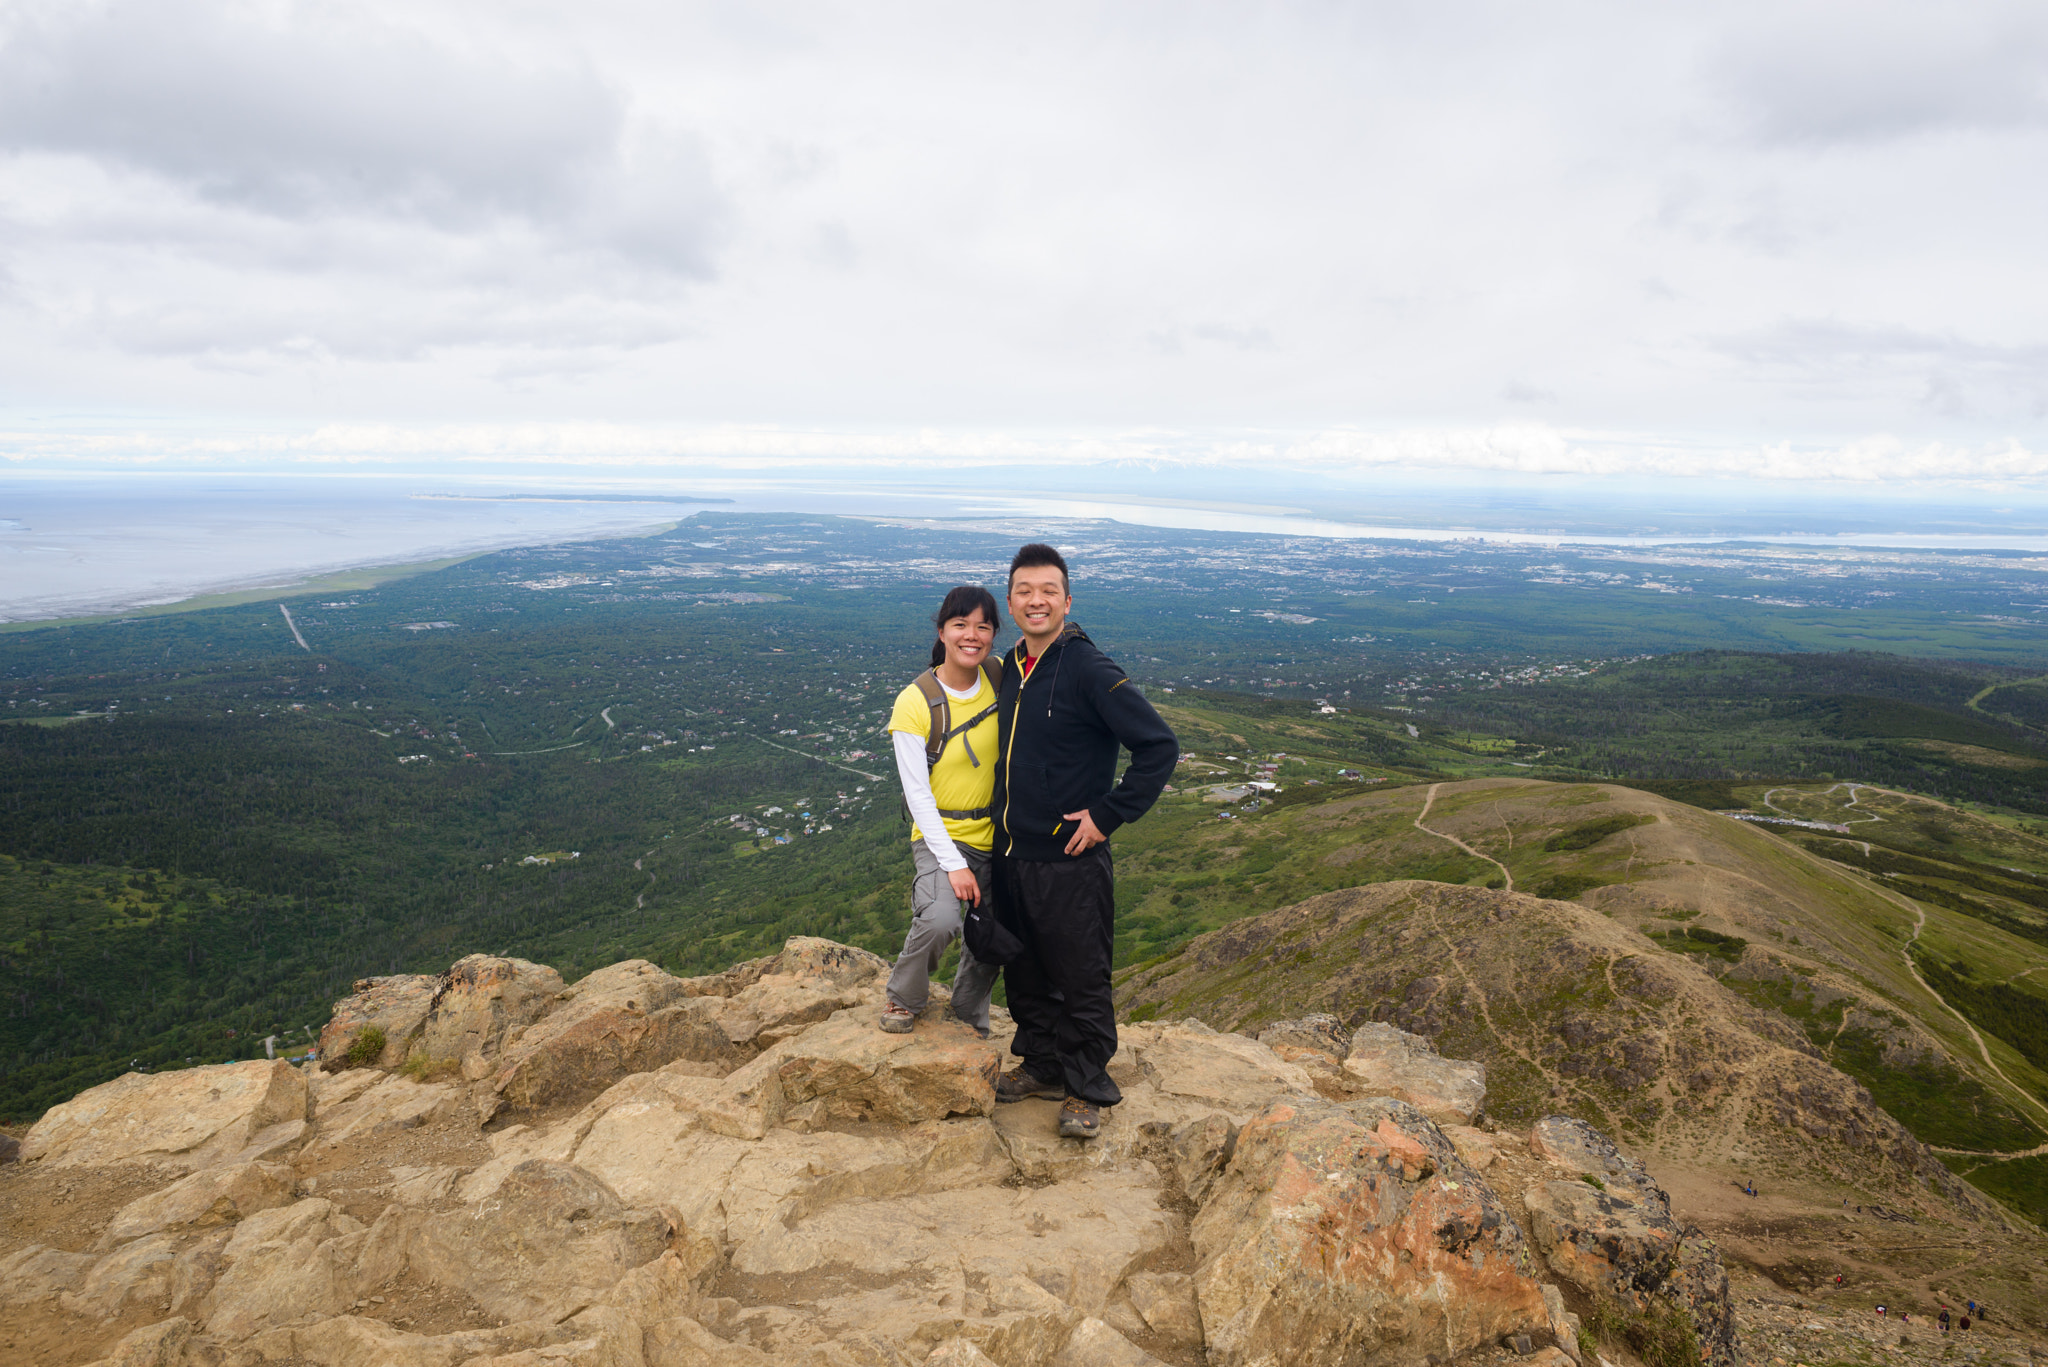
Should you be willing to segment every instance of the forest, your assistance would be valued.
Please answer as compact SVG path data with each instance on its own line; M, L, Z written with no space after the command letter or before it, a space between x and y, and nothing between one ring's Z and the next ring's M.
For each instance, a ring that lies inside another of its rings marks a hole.
M506 551L358 592L0 632L0 1120L19 1120L119 1072L299 1049L358 977L438 969L472 951L552 962L568 977L635 955L688 974L773 950L790 933L822 934L892 953L906 923L909 860L882 720L929 643L928 611L953 582L1000 582L1009 551L1026 536L1055 535L1075 563L1075 616L1175 720L1191 753L1177 788L1276 777L1282 790L1235 809L1187 797L1119 836L1132 868L1120 894L1119 961L1159 954L1220 917L1268 909L1316 889L1267 875L1287 851L1255 842L1228 867L1183 867L1169 847L1196 823L1316 801L1343 786L1489 774L1613 778L1715 801L1730 782L1853 778L1964 801L2029 821L2048 816L2048 652L2030 604L2048 588L2039 568L2014 556L1869 555L1850 564L1774 547L1672 552L1318 541L1082 524L1021 528L702 512L658 537Z

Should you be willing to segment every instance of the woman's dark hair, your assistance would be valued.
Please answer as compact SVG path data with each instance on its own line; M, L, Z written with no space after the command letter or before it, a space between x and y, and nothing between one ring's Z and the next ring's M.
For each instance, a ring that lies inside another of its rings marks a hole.
M978 610L991 625L1001 626L996 600L990 591L979 585L959 585L950 590L934 616L934 628L939 630L951 619L968 617ZM945 652L943 642L935 639L931 654L931 665L935 668L944 662Z

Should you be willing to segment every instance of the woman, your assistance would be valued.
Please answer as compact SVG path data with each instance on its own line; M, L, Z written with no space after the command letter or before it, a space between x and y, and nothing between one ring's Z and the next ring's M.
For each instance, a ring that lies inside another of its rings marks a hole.
M962 902L976 906L989 894L993 783L998 741L996 670L992 655L998 620L995 599L984 587L962 585L950 590L936 614L932 667L899 694L888 725L913 829L913 915L906 941L889 980L880 1026L885 1032L907 1033L928 1004L930 976L962 925ZM999 969L976 962L964 944L952 989L952 1014L988 1037L990 994Z

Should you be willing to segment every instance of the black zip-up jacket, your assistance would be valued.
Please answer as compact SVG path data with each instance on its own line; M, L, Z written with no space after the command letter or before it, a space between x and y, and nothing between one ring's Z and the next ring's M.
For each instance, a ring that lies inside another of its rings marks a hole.
M1022 662L1027 653L1021 640L1005 658L999 702L1000 754L994 785L995 853L1030 860L1067 860L1065 848L1077 824L1064 815L1086 809L1105 837L1151 808L1174 770L1180 752L1174 733L1118 666L1100 651L1076 624L1069 622L1026 677ZM1133 755L1120 783L1115 779L1119 745Z

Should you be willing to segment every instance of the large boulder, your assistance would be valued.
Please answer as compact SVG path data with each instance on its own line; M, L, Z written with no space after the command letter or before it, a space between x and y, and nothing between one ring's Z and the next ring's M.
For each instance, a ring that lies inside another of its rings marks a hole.
M231 1341L308 1316L324 1317L342 1314L366 1288L378 1285L403 1269L402 1228L385 1219L369 1228L326 1199L315 1197L256 1213L237 1224L221 1252L222 1271L200 1308L208 1334Z
M372 1072L343 1074L352 1084L344 1088L320 1087L316 1100L314 1135L303 1156L318 1160L346 1147L373 1146L400 1132L412 1130L434 1121L470 1115L459 1088L453 1083L420 1083L401 1075ZM352 1086L356 1077L368 1078L368 1085Z
M1455 1357L1513 1332L1548 1333L1544 1301L1519 1231L1491 1192L1462 1165L1421 1174L1416 1157L1451 1147L1440 1135L1412 1134L1398 1147L1338 1106L1313 1096L1277 1100L1242 1127L1228 1169L1194 1220L1192 1235L1199 1262L1195 1278L1209 1361L1217 1366L1413 1363L1429 1352Z
M1582 1290L1620 1305L1627 1313L1681 1314L1691 1326L1705 1360L1721 1367L1736 1363L1735 1327L1726 1271L1716 1247L1695 1228L1683 1228L1672 1215L1668 1196L1640 1161L1621 1153L1608 1137L1574 1117L1550 1116L1533 1126L1529 1149L1559 1171L1557 1179L1535 1183L1524 1195L1532 1239L1553 1272Z
M1340 1062L1349 1054L1352 1036L1336 1016L1326 1013L1314 1013L1298 1019L1274 1022L1261 1029L1257 1037L1259 1042L1277 1050L1283 1047L1320 1053L1326 1056L1334 1063Z
M746 1060L747 1052L732 1041L722 1023L725 1003L684 997L682 982L643 960L633 960L595 971L559 994L559 1003L545 1016L516 1035L496 1061L491 1087L515 1108L586 1100L625 1076L652 1071L681 1058L712 1065L715 1072L729 1072Z
M1641 1161L1623 1155L1612 1141L1584 1121L1572 1117L1555 1115L1543 1118L1531 1129L1530 1152L1573 1176L1598 1182L1603 1190L1619 1190L1634 1200L1668 1207L1668 1197L1651 1176Z
M1639 1203L1623 1192L1602 1190L1584 1181L1549 1181L1531 1186L1524 1194L1533 1239L1553 1272L1584 1291L1622 1297L1661 1287L1674 1266L1681 1232L1666 1210L1656 1203Z
M330 1071L362 1065L393 1069L404 1061L418 1037L440 982L434 974L410 974L359 979L354 984L351 995L338 1001L329 1020L320 1033L317 1048L320 1059ZM383 1046L370 1057L350 1060L351 1050L364 1033L373 1028L383 1036Z
M0 1306L33 1304L79 1288L97 1260L94 1255L69 1253L30 1243L0 1258Z
M155 1074L131 1073L91 1089L45 1113L23 1141L23 1157L55 1167L96 1166L127 1162L146 1162L190 1170L253 1155L245 1150L267 1150L285 1127L296 1126L291 1137L302 1136L309 1106L306 1075L284 1060L211 1065Z
M885 1122L904 1125L956 1115L988 1115L994 1108L994 1085L1002 1061L997 1047L960 1022L922 1020L910 1034L881 1033L867 1011L846 1011L775 1045L728 1077L699 1110L705 1123L718 1132L742 1139L757 1139L775 1127L791 1122L807 1128L829 1122Z
M410 1250L411 1266L436 1284L462 1289L488 1312L506 1319L561 1318L601 1302L627 1272L659 1257L668 1244L673 1223L659 1211L629 1208L610 1188L583 1169L564 1163L530 1159L512 1170L491 1198L452 1216L420 1219Z
M58 1295L58 1304L66 1311L87 1321L109 1322L135 1312L160 1311L175 1301L173 1288L181 1252L177 1239L160 1233L134 1241L98 1259L74 1289Z
M508 1036L541 1018L551 1009L564 984L555 969L518 959L477 954L460 959L439 977L429 1010L421 1028L417 1047L435 1067L466 1066L471 1058L494 1059L501 1053Z
M1485 1067L1480 1063L1442 1058L1429 1040L1382 1023L1368 1023L1356 1031L1343 1067L1367 1093L1396 1097L1413 1105L1438 1124L1471 1125L1482 1112L1485 1099Z
M112 1216L99 1244L104 1249L160 1231L204 1227L235 1222L257 1212L289 1203L294 1198L294 1171L287 1165L257 1162L227 1164L195 1172L165 1188L135 1200Z

